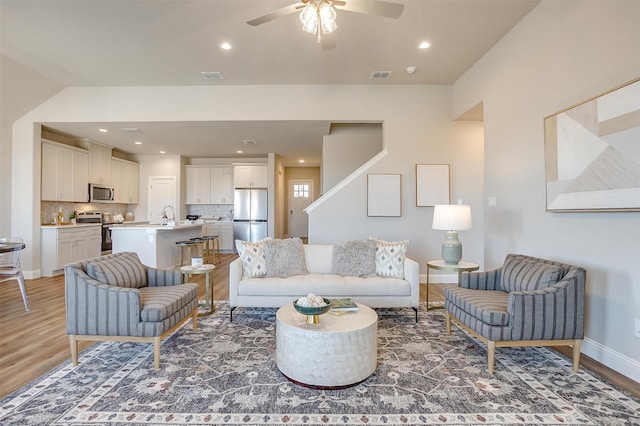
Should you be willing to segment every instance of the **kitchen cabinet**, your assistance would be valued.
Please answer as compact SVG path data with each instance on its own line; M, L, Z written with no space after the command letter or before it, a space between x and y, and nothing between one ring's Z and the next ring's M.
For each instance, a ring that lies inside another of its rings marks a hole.
M89 142L89 183L94 183L106 185L112 185L111 168L112 148L110 147L93 142Z
M41 200L50 201L88 202L88 154L85 150L49 141L43 140L42 145Z
M115 198L113 202L129 204L137 204L139 201L139 164L125 160L116 158L112 158L111 163L111 169L112 181L111 185L114 189L115 193Z
M45 226L41 227L41 268L43 276L52 276L61 274L65 264L77 262L89 258L100 256L101 252L101 234L102 228L100 224L95 225Z
M221 252L230 253L234 252L233 223L225 221L211 221L206 223L205 234L206 235L218 236L218 240L219 246Z
M211 169L211 196L212 204L233 204L234 184L233 167L216 167Z
M234 168L234 188L248 188L252 187L259 188L267 188L268 184L268 174L266 165L236 165Z
M211 167L186 166L186 185L187 189L186 200L186 204L211 204Z
M186 185L187 189L186 198L186 204L233 204L233 167L209 166L186 166Z

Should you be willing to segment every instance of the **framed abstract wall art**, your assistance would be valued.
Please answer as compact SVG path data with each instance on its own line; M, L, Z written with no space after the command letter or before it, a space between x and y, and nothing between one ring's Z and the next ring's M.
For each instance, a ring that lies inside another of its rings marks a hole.
M640 211L640 77L601 95L544 118L545 146L546 210L556 212L597 211Z
M449 164L416 164L416 206L434 206L438 204L449 204L450 200L449 190L450 188Z
M367 174L367 216L401 216L401 174Z

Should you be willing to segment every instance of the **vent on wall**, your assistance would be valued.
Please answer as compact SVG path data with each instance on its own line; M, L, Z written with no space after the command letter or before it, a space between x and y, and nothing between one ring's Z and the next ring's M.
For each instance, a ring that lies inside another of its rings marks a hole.
M373 79L389 79L392 72L393 71L373 71L371 74L370 78Z
M201 73L206 80L223 80L224 78L221 72L201 72Z

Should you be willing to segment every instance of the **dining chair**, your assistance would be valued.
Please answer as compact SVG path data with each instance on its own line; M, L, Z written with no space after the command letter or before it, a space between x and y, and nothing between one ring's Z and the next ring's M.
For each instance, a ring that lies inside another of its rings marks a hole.
M20 238L0 238L0 282L3 282L11 280L17 280L19 285L26 311L30 311L29 303L24 278L20 264L20 254L23 248L22 244L23 240ZM18 248L16 248L15 243L19 243Z

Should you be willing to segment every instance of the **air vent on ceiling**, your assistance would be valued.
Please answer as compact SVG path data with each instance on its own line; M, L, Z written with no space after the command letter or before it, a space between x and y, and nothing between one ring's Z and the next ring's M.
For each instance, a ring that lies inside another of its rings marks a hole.
M244 144L249 145L257 145L257 141L255 140L243 140Z
M373 79L389 79L392 72L393 71L374 71L373 73L372 71L370 78Z
M201 73L206 80L223 80L224 78L221 72L201 72Z
M136 127L124 127L120 130L124 132L129 132L133 133L141 131Z

